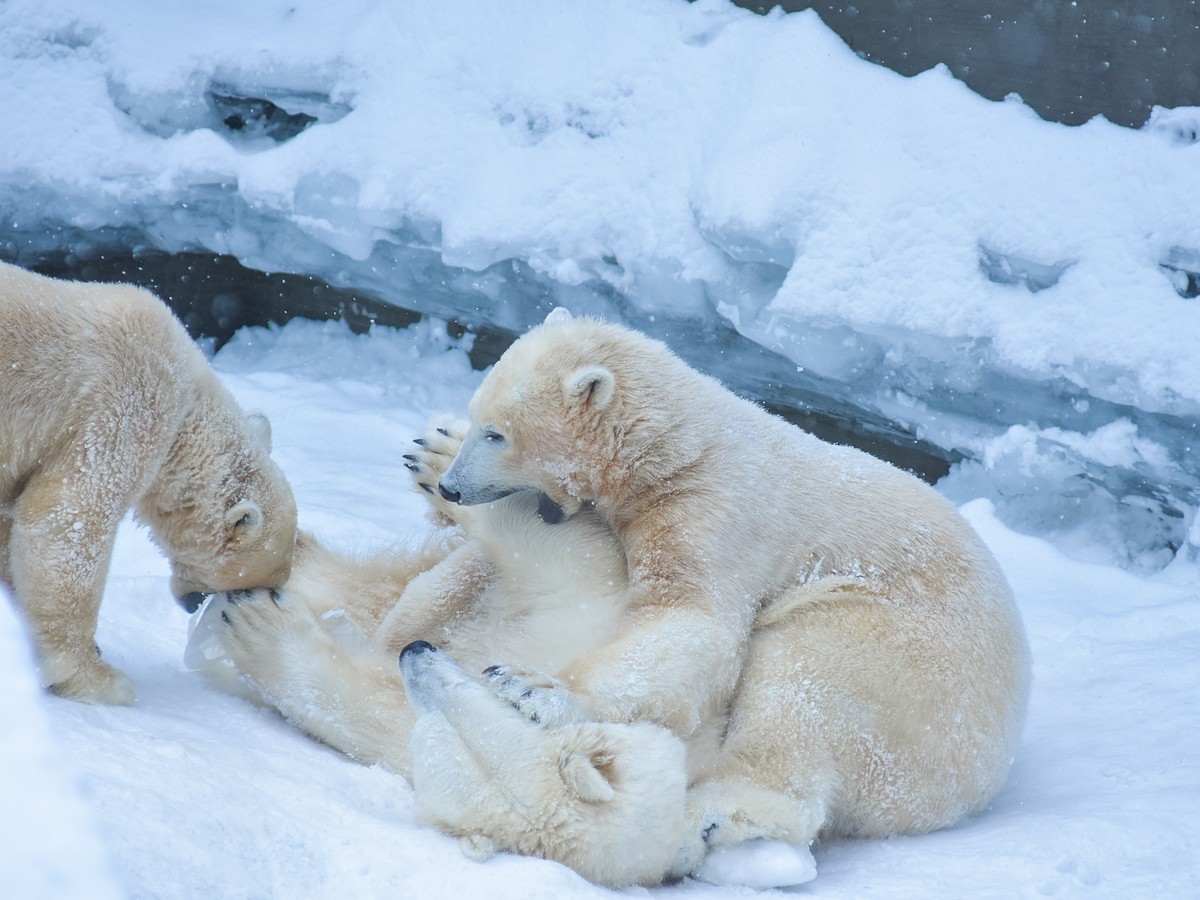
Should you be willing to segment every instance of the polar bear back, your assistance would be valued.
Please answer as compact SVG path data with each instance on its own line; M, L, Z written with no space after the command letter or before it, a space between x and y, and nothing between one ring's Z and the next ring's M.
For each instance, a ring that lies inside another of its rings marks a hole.
M9 498L16 482L52 448L68 440L71 431L100 411L120 418L123 427L144 430L142 451L152 451L136 462L153 473L191 402L186 393L212 379L202 356L158 299L142 290L128 285L102 285L50 280L11 266L0 266L0 400L6 411L0 419L0 443L7 455L0 473L0 499Z

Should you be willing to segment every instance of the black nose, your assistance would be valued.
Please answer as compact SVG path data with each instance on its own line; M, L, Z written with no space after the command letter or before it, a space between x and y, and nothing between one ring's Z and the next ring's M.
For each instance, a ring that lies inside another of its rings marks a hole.
M565 517L565 510L544 493L539 493L538 506L537 512L539 516L546 524L553 525L561 523Z
M205 601L211 594L198 591L193 591L176 598L178 604L182 607L190 614L194 613Z
M417 640L406 645L401 652L400 656L403 657L407 655L429 652L436 652L436 648L428 642L423 640Z
M449 502L458 503L461 498L461 492L448 490L443 484L439 482L438 489L442 497Z

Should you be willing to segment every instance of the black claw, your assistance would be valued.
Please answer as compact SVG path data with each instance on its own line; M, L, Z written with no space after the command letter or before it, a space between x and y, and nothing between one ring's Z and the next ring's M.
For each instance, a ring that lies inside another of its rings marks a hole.
M533 689L527 689L519 695L519 699L526 700L532 697L534 692Z
M416 472L420 471L420 467L415 464L410 462L406 462L404 466L411 471Z
M418 461L418 457L412 454L405 454L401 456L403 459L415 462Z
M425 446L426 442L423 438L416 438L418 439L413 439L413 443L421 446Z
M274 589L270 589L269 594L270 598L274 604L278 607L280 606L280 594Z
M419 487L424 490L428 493L435 496L437 495L435 490L431 485L424 483L419 483Z
M231 625L231 621L228 616L224 609L221 613L221 618L226 625Z
M483 670L482 674L489 677L494 678L501 674L502 670L502 666L498 665L491 665Z
M444 436L450 437L449 433L447 429L440 427L436 427L436 431Z

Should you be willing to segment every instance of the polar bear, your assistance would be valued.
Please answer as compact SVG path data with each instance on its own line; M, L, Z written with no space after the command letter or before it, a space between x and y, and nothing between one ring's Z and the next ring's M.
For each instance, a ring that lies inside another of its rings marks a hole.
M131 704L136 695L127 677L100 660L94 638L99 606L118 523L132 507L171 560L173 590L180 599L198 591L280 585L288 578L297 513L289 485L269 456L269 429L264 418L244 415L169 310L151 294L132 286L77 283L51 279L0 263L0 579L12 587L38 644L42 679L56 694L88 702Z
M413 639L438 644L472 671L483 662L485 683L530 721L530 735L588 723L657 725L683 742L688 789L677 858L653 880L701 871L712 854L761 842L782 842L803 850L819 836L917 833L943 827L983 808L1003 783L1018 740L1028 694L1029 662L1022 626L1006 581L987 549L950 504L917 479L854 449L827 444L767 413L688 367L663 345L631 330L558 312L509 348L472 397L466 428L444 427L409 461L432 496L441 516L460 522L467 540L440 556L396 559L383 593L400 598L390 610L356 569L316 551L304 555L282 599L235 603L223 638L232 664L272 703L316 736L355 757L412 773L413 711L404 700L393 655ZM338 646L320 615L340 607L377 627L362 654ZM555 629L574 614L585 627Z
M466 855L484 860L498 849L565 861L591 881L614 887L657 881L675 863L684 826L685 769L684 744L664 729L644 723L621 725L586 722L554 729L533 728L524 716L426 642L417 640L400 652L399 665L409 699L418 715L413 730L415 812L419 819L461 839Z

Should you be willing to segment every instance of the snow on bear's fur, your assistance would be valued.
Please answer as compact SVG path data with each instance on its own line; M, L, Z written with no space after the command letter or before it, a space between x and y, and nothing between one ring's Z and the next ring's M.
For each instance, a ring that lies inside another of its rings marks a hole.
M133 703L135 690L125 676L100 660L94 637L101 597L118 523L133 508L171 560L174 594L282 584L288 576L297 518L293 498L283 474L269 458L269 427L263 417L243 414L169 310L151 294L131 286L76 283L51 279L0 263L0 580L12 586L38 644L43 683L63 696L101 703Z
M551 729L532 727L524 716L426 642L415 642L401 651L400 666L409 698L418 714L413 732L415 805L418 818L460 838L465 853L477 859L487 859L496 849L567 861L586 878L614 887L658 880L675 862L684 825L685 765L683 744L666 730L643 722L627 725L587 722Z
M917 833L943 827L983 808L1003 783L1018 740L1028 694L1028 658L1023 632L1007 583L986 548L954 508L920 480L856 450L825 443L735 396L643 334L559 312L511 346L470 401L470 424L445 426L425 438L409 463L440 515L462 525L462 542L355 563L305 541L282 599L235 603L223 638L231 663L264 698L318 738L365 762L381 761L408 775L442 752L428 735L409 749L415 714L406 702L394 655L412 640L435 643L473 672L526 719L528 746L541 746L484 785L479 769L461 768L459 791L488 794L506 779L534 778L554 755L560 730L588 723L658 725L684 743L688 788L674 862L655 874L624 872L615 854L602 865L572 846L486 833L496 844L544 854L616 885L705 871L705 858L744 845L783 842L803 851L817 836ZM343 609L371 635L356 653L332 634L330 611ZM432 814L417 784L418 804L452 834L487 832L464 808ZM666 840L671 814L642 826L642 833ZM449 755L471 725L462 721L443 737ZM609 803L601 815L622 822L620 803ZM618 753L638 753L636 736L628 734Z

